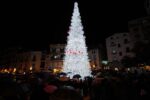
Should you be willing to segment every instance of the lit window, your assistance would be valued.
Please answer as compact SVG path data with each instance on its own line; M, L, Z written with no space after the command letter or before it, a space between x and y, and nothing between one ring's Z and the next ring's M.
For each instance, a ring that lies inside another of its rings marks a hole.
M115 54L116 54L116 50L113 50L112 53Z
M54 56L55 60L57 57L58 56Z

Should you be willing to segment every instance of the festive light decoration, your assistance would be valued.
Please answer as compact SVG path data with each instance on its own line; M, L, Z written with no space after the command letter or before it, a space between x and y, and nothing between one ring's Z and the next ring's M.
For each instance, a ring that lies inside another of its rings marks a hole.
M69 73L71 79L74 75L79 74L83 80L85 76L91 76L91 68L89 62L88 56L87 49L85 42L85 38L82 24L77 2L75 2L74 6L73 15L71 20L71 24L68 34L69 34L67 38L67 44L65 50L64 64L63 68L63 72L68 73Z

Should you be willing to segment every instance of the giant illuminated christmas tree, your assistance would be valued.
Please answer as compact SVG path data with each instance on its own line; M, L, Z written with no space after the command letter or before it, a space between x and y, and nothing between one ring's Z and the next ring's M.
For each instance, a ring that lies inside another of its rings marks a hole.
M88 57L87 48L86 46L84 33L80 15L77 2L75 2L74 7L73 15L71 20L71 24L68 34L69 34L67 38L67 44L65 50L64 64L63 68L63 72L67 73L71 73L69 74L71 78L75 75L78 74L80 75L82 79L87 76L90 76L91 75L91 71L89 62Z

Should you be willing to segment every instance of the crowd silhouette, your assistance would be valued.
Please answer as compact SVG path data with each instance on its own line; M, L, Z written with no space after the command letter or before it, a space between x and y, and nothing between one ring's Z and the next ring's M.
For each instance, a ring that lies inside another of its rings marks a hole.
M19 76L6 73L0 74L0 100L150 100L150 72L148 71L144 71L140 73L136 72L137 71L132 72L120 71L100 71L102 72L97 72L97 74L92 77L85 77L83 81L80 77L74 77L73 79L69 79L66 75L59 75L47 73L37 73L26 75L21 75Z

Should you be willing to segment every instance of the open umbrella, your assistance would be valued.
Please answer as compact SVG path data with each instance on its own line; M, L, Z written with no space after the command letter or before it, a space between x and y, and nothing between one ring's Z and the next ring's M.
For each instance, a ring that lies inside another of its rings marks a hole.
M74 78L78 78L78 79L82 77L78 74L77 74L72 77Z

